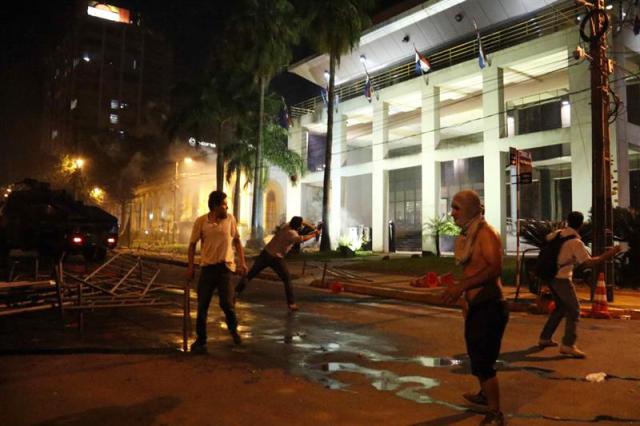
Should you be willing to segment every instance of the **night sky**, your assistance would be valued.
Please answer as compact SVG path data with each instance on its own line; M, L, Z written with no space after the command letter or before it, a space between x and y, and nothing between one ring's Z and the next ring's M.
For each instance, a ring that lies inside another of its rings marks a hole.
M39 163L37 152L42 136L44 58L47 51L57 44L73 16L73 1L54 2L14 2L9 17L6 9L3 13L0 42L0 135L0 185L28 177ZM175 51L174 76L176 80L188 80L197 78L197 73L203 69L205 57L203 50L213 43L215 31L223 26L227 16L228 2L215 2L200 0L188 0L179 2L166 0L130 0L126 1L112 1L108 3L140 12L146 25L165 36L169 48L177 46ZM273 79L272 88L282 94L291 105L316 94L317 88L305 80L286 73ZM378 20L375 16L384 17L380 12L391 9L406 9L421 2L415 0L380 0L372 14L374 22ZM303 44L294 50L294 62L312 54L312 50Z

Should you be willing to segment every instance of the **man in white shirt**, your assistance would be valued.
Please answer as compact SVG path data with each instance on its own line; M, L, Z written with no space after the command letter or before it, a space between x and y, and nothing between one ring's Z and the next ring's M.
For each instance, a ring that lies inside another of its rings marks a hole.
M577 338L577 325L580 315L580 307L572 277L574 266L583 265L589 267L606 261L620 251L620 246L615 246L608 249L600 256L592 257L582 241L578 232L583 224L584 218L582 213L574 211L567 216L567 227L549 234L546 238L550 241L558 236L561 238L574 237L563 242L557 258L558 271L553 280L548 283L556 306L555 310L551 313L540 335L539 344L540 348L559 346L551 339L561 320L566 317L564 336L560 348L560 353L576 358L585 358L586 354L575 346Z
M291 250L294 244L301 243L315 237L320 234L320 230L317 229L306 235L300 236L298 231L304 223L302 217L294 216L289 223L282 226L256 259L250 271L240 282L236 290L239 293L243 291L250 280L254 278L264 269L268 267L272 268L283 282L289 311L297 311L298 307L295 302L291 282L291 277L283 257Z
M198 217L193 226L188 252L188 265L187 278L191 280L194 276L194 264L195 250L197 243L201 240L201 271L197 289L198 303L196 326L197 339L191 346L192 351L205 348L207 339L207 317L209 305L214 291L218 290L219 304L225 315L227 326L235 344L241 344L241 338L237 331L237 320L235 312L235 295L233 283L231 283L231 274L236 273L243 276L247 269L244 254L237 227L235 218L227 212L226 194L221 191L213 191L209 196L208 205L210 210L208 214ZM236 267L233 247L238 255L239 263Z

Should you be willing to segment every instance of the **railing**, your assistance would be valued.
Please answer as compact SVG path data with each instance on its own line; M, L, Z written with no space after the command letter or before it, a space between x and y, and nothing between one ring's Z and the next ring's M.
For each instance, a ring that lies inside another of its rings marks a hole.
M502 50L509 47L575 26L582 7L577 6L574 0L564 2L559 5L549 7L523 21L502 28L481 37L484 54ZM468 41L427 55L432 70L443 69L478 57L478 51L476 36L474 34ZM411 60L400 65L390 68L371 76L372 86L378 90L416 77L415 70L415 61ZM335 88L335 92L340 102L363 95L365 82L363 77L355 81L349 82ZM324 106L321 97L317 96L291 107L292 117L298 117L315 111L320 106Z

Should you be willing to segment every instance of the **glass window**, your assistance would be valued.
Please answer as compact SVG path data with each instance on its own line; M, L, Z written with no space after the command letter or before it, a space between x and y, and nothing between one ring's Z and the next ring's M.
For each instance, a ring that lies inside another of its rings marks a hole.
M627 102L625 106L627 111L628 122L633 124L640 125L640 84L627 84Z
M119 118L117 114L110 114L109 119L111 124L117 124L119 120Z

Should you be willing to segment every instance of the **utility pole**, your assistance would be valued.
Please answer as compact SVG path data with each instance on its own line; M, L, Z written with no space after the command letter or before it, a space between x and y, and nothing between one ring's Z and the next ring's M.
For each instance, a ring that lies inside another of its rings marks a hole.
M589 11L582 21L580 27L580 34L582 39L589 44L589 56L580 48L576 49L575 58L589 57L591 64L591 92L592 126L592 253L595 256L601 255L606 248L613 245L613 230L611 190L611 162L609 132L609 89L608 78L612 71L612 63L607 57L607 33L609 26L609 21L604 0L594 0L590 2L583 0L576 0L576 3L585 6ZM613 302L613 271L612 264L609 260L605 266L595 266L593 270L593 280L597 279L600 272L605 272L605 281L607 285L607 298Z

